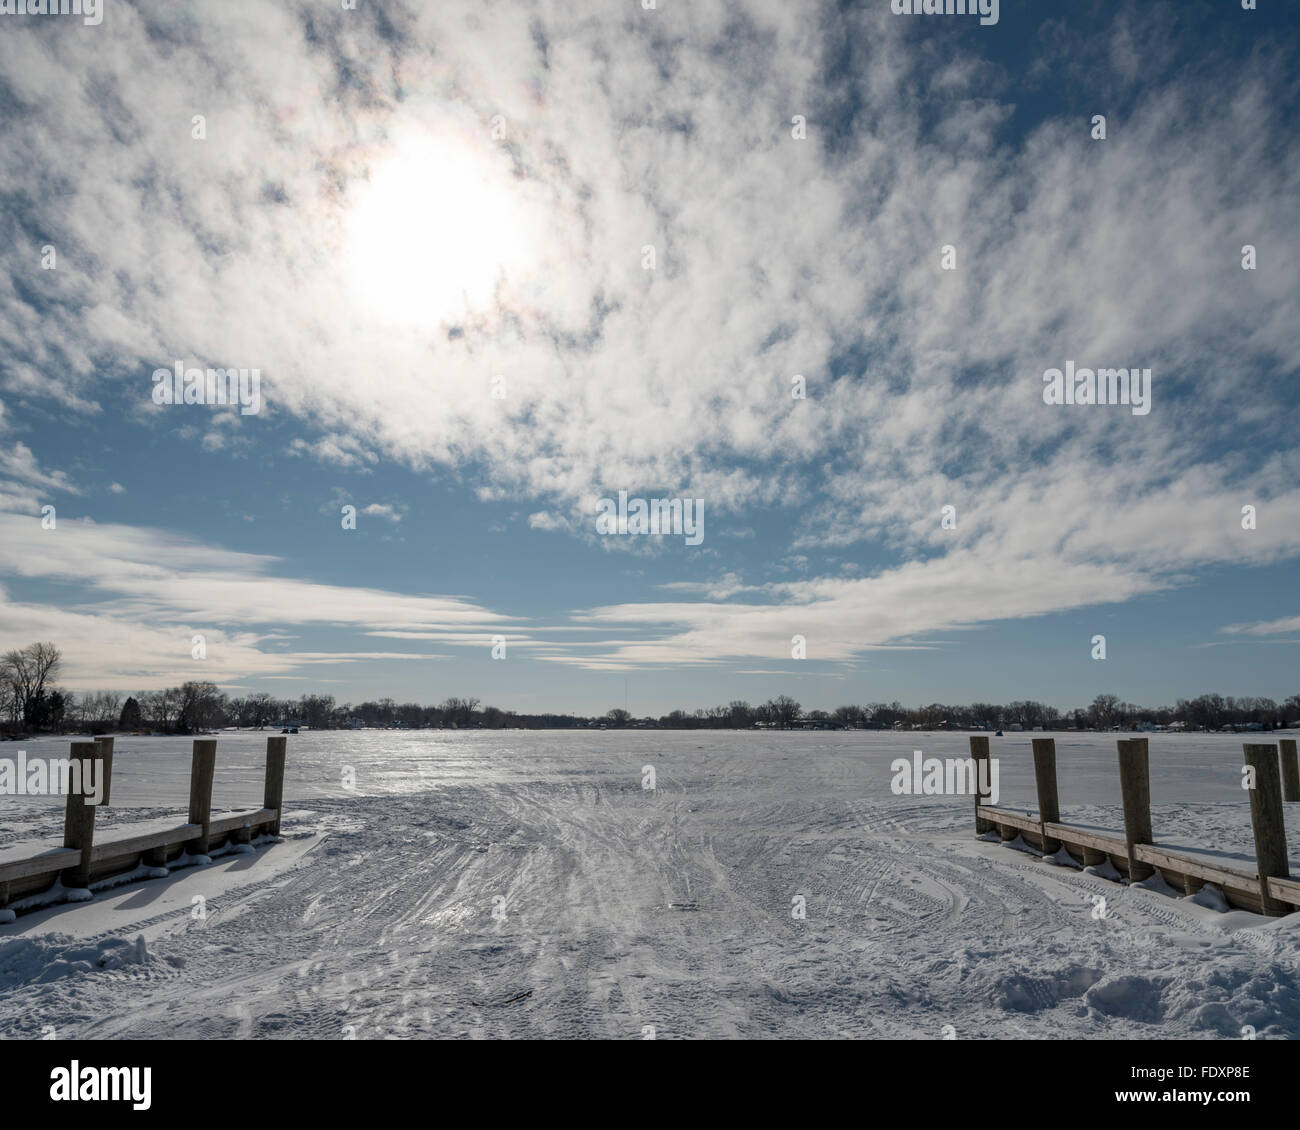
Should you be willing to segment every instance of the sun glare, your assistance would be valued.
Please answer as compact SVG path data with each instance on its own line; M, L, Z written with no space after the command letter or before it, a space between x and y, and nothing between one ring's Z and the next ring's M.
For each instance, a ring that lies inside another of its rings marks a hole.
M351 283L363 295L373 312L389 321L434 328L440 323L452 323L491 306L497 285L523 264L529 242L522 220L522 202L516 199L504 169L456 141L407 147L379 166L362 190L347 219L347 269Z

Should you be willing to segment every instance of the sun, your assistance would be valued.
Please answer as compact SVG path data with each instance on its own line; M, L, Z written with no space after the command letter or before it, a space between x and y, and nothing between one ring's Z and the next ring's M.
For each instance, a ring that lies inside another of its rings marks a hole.
M395 147L392 156L377 164L346 217L346 269L349 281L374 314L389 322L431 328L456 322L492 307L499 286L523 272L532 246L523 202L511 185L512 176L496 151L476 148L462 140L420 140Z

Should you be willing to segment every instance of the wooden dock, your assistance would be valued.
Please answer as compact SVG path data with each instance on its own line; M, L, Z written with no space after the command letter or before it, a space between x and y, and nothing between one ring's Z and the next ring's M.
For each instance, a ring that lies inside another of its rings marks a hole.
M977 790L975 809L977 835L995 832L1006 842L1019 838L1048 857L1062 850L1082 868L1107 863L1130 882L1138 882L1158 872L1169 885L1191 896L1208 883L1220 889L1228 905L1272 916L1288 915L1300 907L1300 880L1290 877L1283 818L1284 788L1286 802L1300 802L1300 780L1295 739L1282 739L1279 745L1245 744L1243 772L1249 771L1251 815L1256 848L1255 859L1209 849L1155 842L1151 824L1148 743L1146 738L1118 740L1124 832L1060 822L1054 738L1032 740L1039 805L1038 817L987 805ZM972 735L969 746L974 764L989 756L989 738Z
M268 737L263 807L212 815L211 796L217 742L213 739L194 740L189 811L186 821L162 820L133 824L96 837L94 817L97 808L109 804L114 738L71 743L70 758L94 760L101 764L105 788L100 806L88 804L82 794L68 793L63 846L55 847L23 842L0 849L0 911L25 909L23 901L50 892L60 884L70 899L90 898L93 884L145 870L163 870L181 861L201 863L212 852L251 842L258 837L280 833L286 742L283 736Z

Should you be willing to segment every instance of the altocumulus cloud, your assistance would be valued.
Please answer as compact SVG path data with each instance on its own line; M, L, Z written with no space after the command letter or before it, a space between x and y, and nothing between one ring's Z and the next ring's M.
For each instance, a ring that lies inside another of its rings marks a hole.
M25 206L9 252L10 284L0 310L8 394L95 409L98 398L133 396L157 360L182 356L260 366L267 405L302 422L297 454L346 466L476 464L491 490L541 503L530 526L585 530L595 497L648 483L707 500L714 523L754 507L795 507L801 548L881 542L895 560L869 577L771 586L771 604L678 601L596 608L587 622L667 628L663 640L619 643L594 658L566 648L551 658L615 665L772 654L772 628L837 627L836 656L926 631L1141 595L1209 561L1271 561L1300 551L1300 471L1286 432L1300 333L1294 314L1299 170L1289 119L1274 97L1295 57L1263 44L1248 69L1206 50L1192 72L1151 50L1145 83L1134 87L1134 43L1149 43L1159 5L1130 10L1094 31L1112 66L1090 80L1127 107L1099 147L1079 116L1047 117L1012 135L1006 77L953 40L951 61L937 67L926 35L880 6L766 3L624 5L361 5L352 13L232 3L173 14L119 4L93 35L7 28L0 50L8 106L6 191ZM450 138L491 189L516 200L521 227L486 304L431 320L398 322L356 277L347 221L392 161L404 161L431 136ZM1153 368L1153 411L1142 419L1044 408L1040 374L1069 360ZM25 502L49 474L18 444L0 467L0 502ZM61 264L27 300L12 279L47 240L61 247ZM1228 535L1240 501L1268 503L1272 519L1245 548ZM1258 272L1242 272L1237 255L1244 242L1270 249ZM951 503L962 517L952 537L938 530L937 513ZM1223 454L1247 430L1259 458ZM937 269L944 243L958 247L958 271ZM1069 58L1044 38L1044 55L1068 73ZM806 376L808 399L790 398L791 375ZM190 115L205 115L207 141L193 141ZM791 137L794 114L808 117L807 139ZM882 600L908 610L873 615Z

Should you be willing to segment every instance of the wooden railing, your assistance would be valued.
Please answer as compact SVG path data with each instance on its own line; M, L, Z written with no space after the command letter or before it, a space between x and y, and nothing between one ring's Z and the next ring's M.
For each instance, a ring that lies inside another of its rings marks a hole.
M1054 738L1032 739L1039 808L1038 818L987 805L980 790L990 777L978 764L989 757L989 737L972 735L969 746L976 769L975 824L979 836L995 831L1007 842L1019 836L1044 855L1055 855L1063 848L1070 859L1085 867L1107 862L1131 882L1142 881L1159 870L1165 881L1191 895L1208 883L1219 887L1229 905L1273 916L1285 915L1300 907L1300 881L1290 878L1283 815L1283 802L1300 802L1300 770L1295 739L1281 739L1279 745L1244 744L1245 769L1254 783L1249 790L1256 859L1235 867L1182 849L1155 843L1151 823L1148 742L1144 737L1117 741L1125 831L1121 833L1060 822Z
M273 735L267 741L263 807L212 817L211 798L217 746L216 739L196 739L193 744L188 818L183 824L165 820L124 827L96 837L95 810L110 803L114 738L71 742L70 759L93 762L104 787L99 805L91 804L83 792L68 792L63 846L46 849L29 842L0 849L0 920L12 917L13 910L24 909L23 901L49 892L60 883L67 899L91 898L90 887L106 879L128 875L143 868L162 869L186 856L194 863L223 846L247 844L260 834L279 835L280 828L287 738Z

